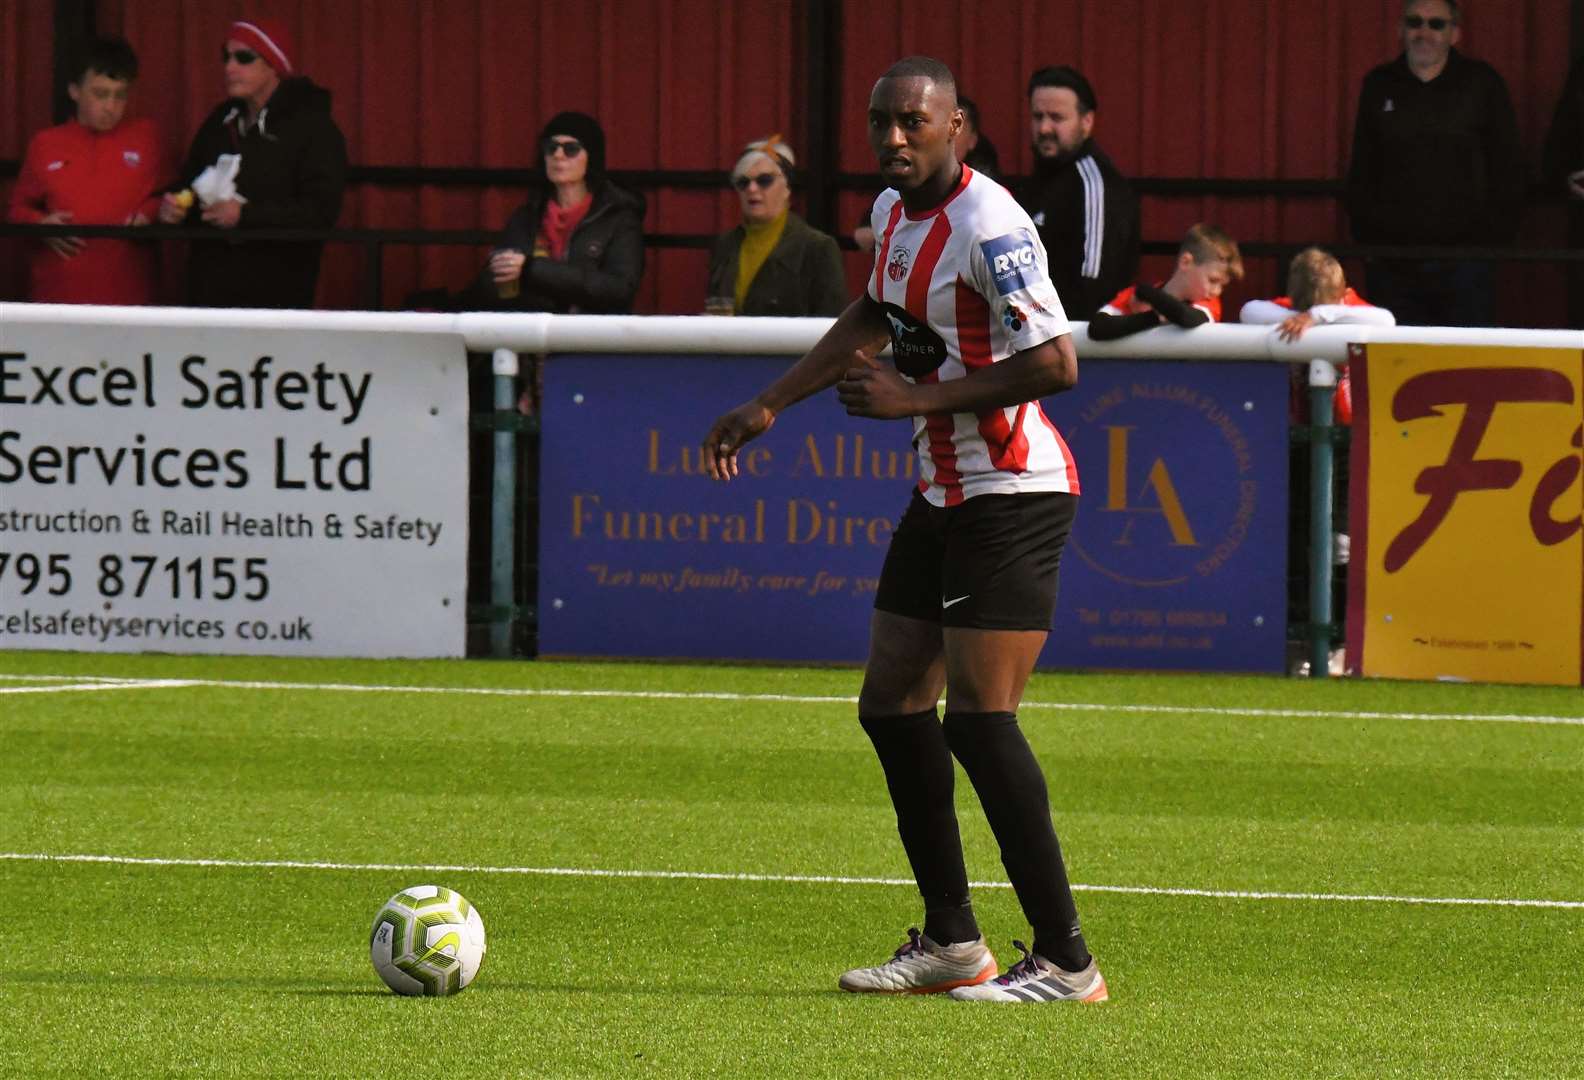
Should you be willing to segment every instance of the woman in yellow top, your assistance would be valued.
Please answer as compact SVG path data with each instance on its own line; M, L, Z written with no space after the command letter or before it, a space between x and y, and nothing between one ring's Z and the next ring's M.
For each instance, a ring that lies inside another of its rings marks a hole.
M756 316L837 316L849 301L840 251L833 237L814 229L790 209L793 153L777 134L748 144L732 170L732 182L741 200L742 224L719 237L710 256L708 298L731 298L734 314Z

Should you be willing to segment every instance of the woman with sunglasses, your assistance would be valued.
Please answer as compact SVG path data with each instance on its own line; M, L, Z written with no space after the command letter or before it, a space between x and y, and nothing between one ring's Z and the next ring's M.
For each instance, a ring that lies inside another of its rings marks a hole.
M641 197L618 187L606 177L605 134L596 119L578 112L561 112L545 125L538 142L544 169L542 182L507 222L502 238L474 286L469 306L563 313L625 313L630 311L644 268L642 226L645 204Z
M834 238L811 227L790 209L793 151L775 135L748 144L730 173L740 202L742 223L718 238L710 257L706 308L713 312L757 316L836 316L847 306L847 290L840 252Z

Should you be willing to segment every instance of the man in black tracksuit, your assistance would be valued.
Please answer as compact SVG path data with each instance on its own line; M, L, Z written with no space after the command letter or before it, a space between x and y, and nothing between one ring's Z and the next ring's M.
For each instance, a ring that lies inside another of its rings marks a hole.
M1408 0L1402 22L1403 54L1367 73L1362 85L1345 197L1355 236L1361 243L1409 246L1493 246L1508 244L1516 233L1526 177L1515 114L1505 81L1489 64L1465 56L1452 47L1459 38L1457 5L1449 0ZM1430 260L1371 260L1366 267L1370 300L1394 312L1400 325L1487 326L1496 323L1494 270L1488 262L1438 259Z
M1123 289L1135 283L1139 259L1140 228L1138 199L1131 187L1092 139L1096 102L1092 87L1083 75L1071 67L1059 66L1036 70L1029 82L1032 139L1035 152L1035 172L1016 192L1019 203L1029 212L1048 254L1050 276L1069 318L1085 321Z
M313 308L322 244L243 239L247 229L333 228L343 197L347 159L344 137L330 115L330 92L292 71L293 44L284 25L267 19L232 23L222 54L228 99L211 112L196 134L173 191L189 190L197 176L225 155L240 154L242 164L236 179L236 198L188 206L174 194L167 195L159 213L162 221L176 223L195 218L232 234L223 240L193 242L190 247L187 290L190 305L208 307Z

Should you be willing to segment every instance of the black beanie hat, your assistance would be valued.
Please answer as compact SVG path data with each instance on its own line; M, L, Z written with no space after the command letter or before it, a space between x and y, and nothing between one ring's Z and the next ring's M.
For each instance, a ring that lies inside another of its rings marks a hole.
M605 135L598 121L583 112L567 111L556 114L545 126L540 133L540 144L552 136L567 136L577 139L585 148L589 156L587 182L593 184L604 177L606 166Z

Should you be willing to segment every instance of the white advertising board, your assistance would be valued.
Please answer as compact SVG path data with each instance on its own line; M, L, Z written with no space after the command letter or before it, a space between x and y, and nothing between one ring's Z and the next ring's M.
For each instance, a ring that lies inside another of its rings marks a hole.
M261 329L120 327L62 324L0 324L0 649L384 657L450 657L464 654L467 539L467 374L463 342L455 335Z

